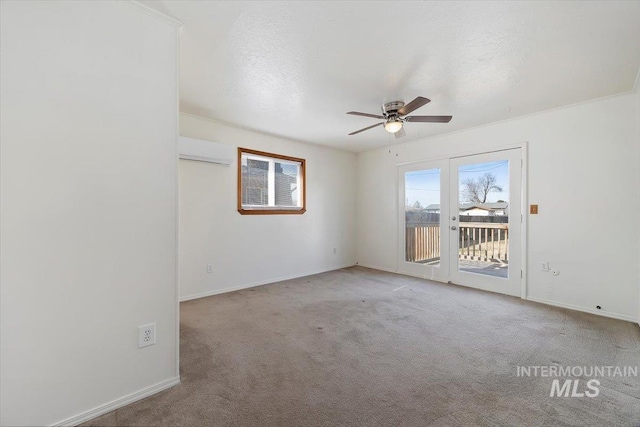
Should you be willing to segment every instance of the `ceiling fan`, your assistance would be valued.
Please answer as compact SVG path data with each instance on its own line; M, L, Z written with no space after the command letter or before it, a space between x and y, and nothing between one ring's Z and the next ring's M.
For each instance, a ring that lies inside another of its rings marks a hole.
M382 115L371 114L351 111L346 114L375 118L385 121L356 131L348 135L354 135L381 125L383 125L386 131L394 134L396 138L400 138L406 135L403 126L404 122L443 123L448 123L452 118L452 116L408 116L406 115L430 102L430 100L419 96L407 104L401 101L396 101L385 103L382 107Z

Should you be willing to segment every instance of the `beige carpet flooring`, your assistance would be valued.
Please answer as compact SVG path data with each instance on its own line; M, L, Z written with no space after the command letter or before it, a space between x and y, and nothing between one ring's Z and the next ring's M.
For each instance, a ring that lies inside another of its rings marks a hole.
M598 397L549 397L552 378L517 378L516 366L636 366L640 365L640 328L635 324L533 303L511 297L355 267L182 303L181 350L181 385L97 418L86 425L153 426L549 426L561 425L640 426L640 377L601 377Z

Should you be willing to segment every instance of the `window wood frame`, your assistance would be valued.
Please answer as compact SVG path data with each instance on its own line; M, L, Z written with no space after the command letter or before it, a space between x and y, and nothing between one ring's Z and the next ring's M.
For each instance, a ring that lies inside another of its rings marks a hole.
M272 153L238 147L237 189L237 206L238 212L242 215L300 215L306 213L306 164L305 159L288 156ZM247 209L243 208L242 199L242 154L254 155L274 159L278 159L293 162L300 163L300 171L299 176L302 181L301 189L302 191L302 201L301 208L297 209L281 209L269 207Z

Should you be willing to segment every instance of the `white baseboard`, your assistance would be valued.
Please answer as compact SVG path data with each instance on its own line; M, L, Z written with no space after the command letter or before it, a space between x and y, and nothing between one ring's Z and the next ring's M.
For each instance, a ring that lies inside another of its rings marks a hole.
M180 377L174 377L117 399L77 415L53 424L53 426L75 426L117 409L172 387L180 383Z
M185 296L180 298L180 302L184 302L192 300L216 295L234 291L240 290L287 280L296 279L302 277L333 271L354 266L354 264L348 264L346 265L338 266L320 270L281 277L274 278L226 288L213 290L201 293Z
M568 309L597 315L631 322L634 323L638 323L639 319L626 315L608 312L574 305L570 304L562 303L535 297L528 296L526 300L544 304Z

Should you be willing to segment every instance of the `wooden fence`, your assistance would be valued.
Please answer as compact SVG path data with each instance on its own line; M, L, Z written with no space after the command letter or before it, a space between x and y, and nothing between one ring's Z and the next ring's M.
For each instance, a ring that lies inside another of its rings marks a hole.
M460 222L458 225L459 229L458 240L458 254L460 259L508 263L509 228L507 223L496 223ZM405 258L407 262L415 262L426 263L440 259L440 225L436 223L406 223Z

